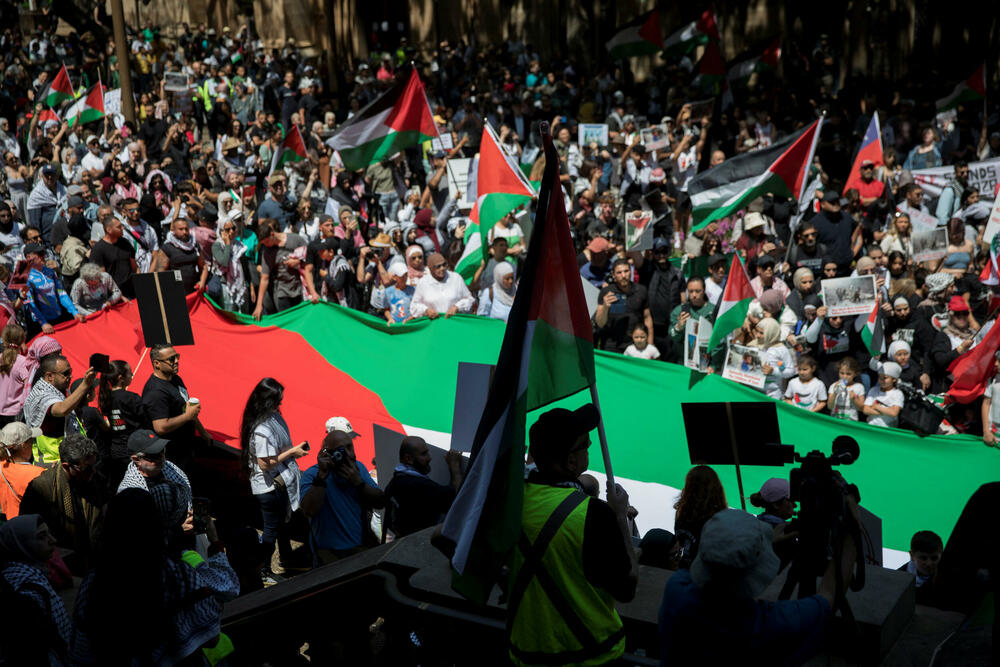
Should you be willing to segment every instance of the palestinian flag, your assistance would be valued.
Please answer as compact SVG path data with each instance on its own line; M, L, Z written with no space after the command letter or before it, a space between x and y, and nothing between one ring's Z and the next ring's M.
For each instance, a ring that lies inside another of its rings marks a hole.
M876 166L883 164L883 148L877 110L872 114L872 118L867 129L860 148L856 155L848 178L843 190L844 195L850 188L857 188L861 181L861 166L864 161L869 160Z
M364 168L409 147L417 145L438 135L426 97L423 85L415 68L411 68L409 76L401 76L393 87L362 109L357 115L342 126L326 143L338 152L346 169L352 171Z
M98 82L78 98L66 111L65 118L71 126L88 123L105 117L104 98L104 90L102 84Z
M38 112L38 124L41 125L49 121L61 122L61 118L58 113L50 108L45 108Z
M524 268L507 325L486 405L473 442L471 460L466 477L444 521L442 535L456 545L452 559L454 589L468 598L484 604L502 566L520 535L527 414L595 384L592 326L582 288L558 175L558 158L550 134L543 135L546 162L535 223Z
M669 36L663 46L663 53L676 56L686 55L697 46L709 43L711 39L718 43L720 38L714 14L714 9L710 7L704 11L698 20L691 22Z
M983 64L965 81L957 85L949 96L936 100L936 106L938 113L968 103L984 99L986 95L985 63Z
M616 60L637 56L655 54L663 49L663 40L658 9L654 9L619 27L613 37L606 44L611 59Z
M990 243L990 256L983 268L979 277L980 281L983 285L992 286L1000 285L1000 265L998 265L998 255L1000 255L1000 233L996 233Z
M697 175L688 182L688 189L692 202L693 231L700 229L711 222L731 215L758 197L770 193L795 199L800 198L806 185L806 178L819 135L822 118L807 127L765 149L747 153L729 159L720 165Z
M726 75L727 81L731 84L738 85L747 83L752 74L775 69L780 61L781 53L781 38L780 36L764 49L763 53L741 60L730 67Z
M285 136L282 142L274 152L269 173L269 175L287 163L292 162L298 162L307 158L307 154L303 139L297 126L292 124L291 129Z
M859 326L861 337L872 356L877 357L885 353L886 349L884 331L884 320L881 307L881 299L878 299L869 316L864 320L857 318L856 322Z
M652 221L653 213L649 210L637 210L629 213L626 217L625 226L626 250L640 252L652 249L653 245L653 228Z
M485 123L481 142L476 179L477 198L470 215L470 222L465 231L465 249L455 269L467 282L471 281L482 260L486 258L488 246L487 240L490 229L502 218L517 207L529 202L534 195L534 189L514 160L504 152L497 136L489 123Z
M63 65L49 84L44 93L40 96L45 105L49 107L58 107L63 101L72 100L76 97L65 64Z
M698 74L692 84L704 90L710 90L715 94L720 93L720 86L726 74L725 63L717 42L713 41L706 46L703 56L698 65Z
M981 397L995 374L994 356L1000 347L1000 327L993 320L993 325L978 344L970 350L959 356L949 365L948 370L955 379L945 394L957 403L968 404Z
M240 420L247 396L262 377L274 377L286 387L282 412L294 442L315 441L330 413L331 399L360 435L354 442L358 460L368 465L374 456L373 425L424 438L440 456L458 441L453 439L456 393L455 375L442 375L442 369L456 369L461 361L495 365L505 331L504 322L484 317L462 316L388 326L384 319L332 304L304 304L258 320L216 309L204 296L190 296L187 305L196 343L178 349L183 356L182 377L192 394L202 399L201 421L217 440L238 452ZM931 529L947 540L967 498L983 483L996 481L997 452L972 435L919 436L909 431L830 419L778 401L775 405L781 435L790 443L830 443L838 434L873 443L850 469L851 480L865 490L866 504L882 516L886 566L908 563L909 539L916 530ZM770 401L755 390L714 375L702 375L676 364L644 362L613 353L594 351L599 396L608 440L615 447L614 474L641 512L637 519L641 533L654 526L673 530L673 504L690 468L682 409L682 403ZM54 335L74 368L87 368L90 352L99 348L113 359L128 360L135 372L132 388L141 388L153 371L143 341L137 302L131 302L95 313L83 323L72 321L57 325ZM756 489L776 473L773 468L748 466L743 469L744 486ZM739 495L734 475L720 476L728 498ZM591 456L591 472L602 481L603 458ZM431 476L447 484L447 467L434 465ZM299 464L303 471L316 463L317 446ZM219 372L221 359L251 360ZM440 378L417 386L398 378ZM583 404L580 396L559 403L571 409ZM389 481L395 461L391 460L383 479ZM929 495L922 490L933 487L940 492ZM637 419L636 415L655 415L655 419Z
M738 253L734 253L723 294L717 306L713 320L713 326L712 335L709 341L708 350L714 350L716 346L723 342L730 333L740 328L744 323L749 307L755 296L746 270Z

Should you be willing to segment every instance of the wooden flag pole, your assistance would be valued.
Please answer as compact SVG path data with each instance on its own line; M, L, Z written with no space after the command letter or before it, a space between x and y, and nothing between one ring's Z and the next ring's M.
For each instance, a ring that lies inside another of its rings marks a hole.
M599 398L596 389L596 385L592 384L590 387L591 399L600 416L599 422L597 427L602 451L603 459L608 486L609 489L615 482L607 440L604 425L603 414L600 408Z

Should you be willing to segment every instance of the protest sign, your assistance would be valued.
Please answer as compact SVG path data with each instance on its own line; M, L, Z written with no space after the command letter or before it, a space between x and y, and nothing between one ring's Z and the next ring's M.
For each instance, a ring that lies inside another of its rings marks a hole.
M453 139L451 133L446 131L439 136L441 137L431 138L431 144L432 152L443 151L447 152L451 151L454 147Z
M378 424L373 424L373 438L377 483L383 491L394 475L394 468L399 462L399 451L401 443L406 434L386 428ZM450 485L450 471L445 456L447 450L431 442L427 442L431 458L428 476L431 480L443 485Z
M992 199L1000 180L1000 158L994 158L989 160L969 163L969 172L968 187L978 190L982 197ZM950 166L933 168L913 170L912 174L916 183L923 188L927 197L939 197L948 180L953 176L954 168Z
M691 119L699 121L703 118L712 116L714 108L715 98L711 97L703 100L695 101L690 103L691 115Z
M109 116L121 113L121 89L108 90L104 94L104 98L105 114Z
M457 158L449 160L447 169L449 192L453 193L457 191L462 193L462 199L459 203L459 208L470 208L474 202L468 200L468 190L470 169L474 164L472 159L468 158Z
M994 198L994 202L988 222L984 232L983 242L988 245L992 243L994 237L1000 229L1000 183L995 187Z
M182 72L164 72L164 90L168 92L181 92L189 89L189 83L188 76Z
M916 229L912 235L913 251L913 261L918 263L937 260L947 256L948 241L946 228L941 227L933 229Z
M668 143L668 135L665 125L654 125L640 130L640 135L642 143L647 151L653 151L660 150L667 147Z
M636 210L629 213L626 217L626 249L629 251L641 251L652 249L653 238L652 211L646 210Z
M877 301L874 275L861 276L831 279L826 279L821 282L823 304L828 308L828 317L867 314L871 313Z
M730 343L727 348L727 354L722 377L759 389L763 388L766 378L763 372L759 349Z
M921 210L909 207L898 207L897 210L902 213L904 213L910 217L911 225L914 232L922 230L926 231L934 229L938 227L938 219L932 215Z
M696 320L690 317L686 323L684 342L684 366L703 372L707 371L709 364L709 355L708 344L711 337L712 325L705 317L701 317Z
M578 142L580 146L585 146L595 141L599 146L607 146L609 143L609 126L606 124L588 124L580 123L578 133Z

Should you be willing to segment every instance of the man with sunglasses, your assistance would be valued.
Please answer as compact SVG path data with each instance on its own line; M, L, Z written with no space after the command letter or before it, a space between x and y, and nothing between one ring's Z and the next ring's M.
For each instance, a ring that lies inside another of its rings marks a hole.
M31 428L40 428L43 434L36 438L34 453L36 463L51 464L59 458L59 444L67 432L82 433L83 429L76 410L84 404L88 391L97 385L97 374L94 368L89 368L75 391L67 393L72 379L72 369L67 359L61 355L52 355L43 361L40 368L42 376L32 387L25 401L24 408L25 421Z
M194 447L199 440L212 441L197 417L201 409L200 402L192 400L183 381L178 375L180 355L171 345L159 344L152 347L149 353L154 372L147 381L142 392L142 401L154 432L170 444L170 459L184 469L193 463Z
M176 485L180 491L181 500L190 510L192 506L192 492L188 477L179 467L166 459L165 450L169 442L149 429L138 429L129 436L127 445L131 460L127 467L123 478L117 490L118 494L127 488L137 488L152 492L154 486L165 483Z
M821 273L823 262L823 258L827 253L827 245L818 242L818 233L814 224L810 222L802 222L796 232L796 243L791 247L788 257L789 268L785 273L793 273L796 268L809 268L815 274Z

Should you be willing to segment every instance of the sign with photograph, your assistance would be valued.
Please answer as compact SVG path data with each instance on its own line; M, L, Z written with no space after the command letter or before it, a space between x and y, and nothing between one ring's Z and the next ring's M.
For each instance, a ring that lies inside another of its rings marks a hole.
M847 316L871 313L877 301L875 275L870 275L830 279L823 280L821 284L823 304L827 307L828 311L827 317L842 316Z
M188 75L182 72L164 72L164 90L170 92L180 92L190 89Z
M913 261L918 263L937 260L947 256L948 241L946 228L941 227L930 230L925 229L915 230L912 235L913 251Z
M766 379L762 366L759 349L730 343L727 349L726 359L722 375L726 378L759 389L763 389Z
M589 124L581 123L578 127L578 142L580 146L586 146L592 142L596 142L598 146L609 146L609 126L606 124Z
M656 151L666 148L668 144L668 136L666 126L661 124L648 127L640 130L640 135L642 143L647 151Z
M108 90L104 94L104 99L105 113L110 116L121 113L121 89Z
M709 364L709 353L708 346L712 330L712 325L705 317L701 317L696 320L690 317L686 323L684 342L684 366L703 372L707 371Z

